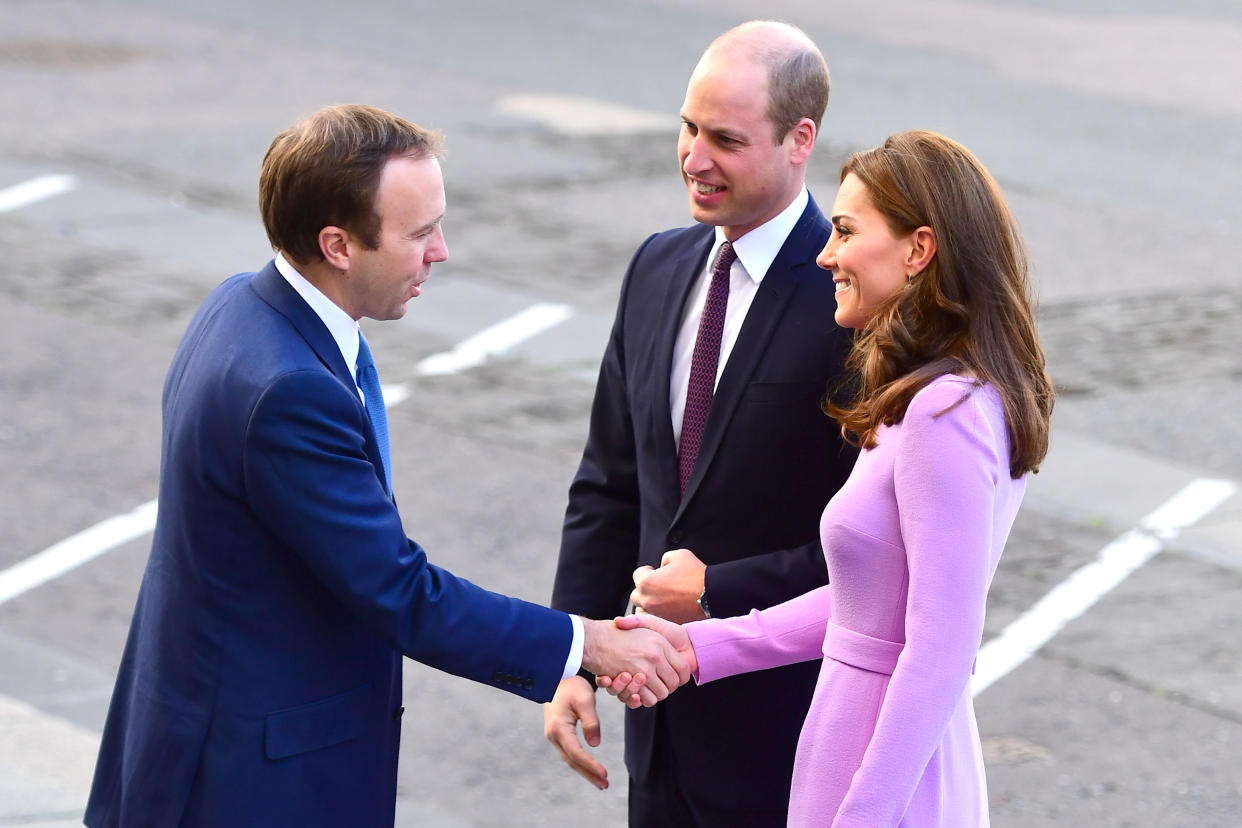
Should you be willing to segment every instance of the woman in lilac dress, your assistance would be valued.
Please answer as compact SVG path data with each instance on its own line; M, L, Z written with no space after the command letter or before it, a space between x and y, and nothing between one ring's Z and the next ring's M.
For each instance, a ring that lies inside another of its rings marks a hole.
M792 784L789 825L843 828L972 828L989 825L984 771L970 688L971 669L981 640L987 591L1025 489L1025 478L1045 456L1053 394L1030 310L1022 239L995 181L965 147L932 132L893 135L879 148L853 155L843 167L830 240L817 261L837 284L836 322L858 330L850 361L856 392L850 401L826 409L863 450L848 482L827 506L820 524L831 584L788 602L741 617L674 625L643 613L618 620L620 627L649 626L663 632L690 658L699 682L824 656L818 686L801 734ZM624 675L599 681L633 706L646 699L640 680Z

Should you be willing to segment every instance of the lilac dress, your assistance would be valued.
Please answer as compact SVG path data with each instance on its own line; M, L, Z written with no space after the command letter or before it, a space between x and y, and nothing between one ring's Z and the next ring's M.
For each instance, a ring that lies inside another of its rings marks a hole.
M982 633L986 594L1025 489L1025 479L1012 480L1003 411L996 389L947 374L932 382L914 397L901 424L879 429L875 448L862 452L849 480L827 506L820 524L831 584L777 606L745 616L699 622L687 626L697 654L699 682L824 656L816 691L801 732L792 780L789 825L843 828L975 828L989 824L984 771L969 682Z

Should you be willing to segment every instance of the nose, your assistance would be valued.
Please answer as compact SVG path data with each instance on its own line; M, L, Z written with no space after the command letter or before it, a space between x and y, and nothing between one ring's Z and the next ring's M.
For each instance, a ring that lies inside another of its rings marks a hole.
M822 270L832 271L836 269L836 259L835 255L837 247L837 235L835 229L816 259L816 263Z
M683 150L685 154L682 163L683 172L689 175L701 175L711 167L711 160L706 145L698 135L685 135L683 139Z
M432 238L426 249L425 257L427 262L444 262L448 257L448 252L442 226L437 225L433 232Z

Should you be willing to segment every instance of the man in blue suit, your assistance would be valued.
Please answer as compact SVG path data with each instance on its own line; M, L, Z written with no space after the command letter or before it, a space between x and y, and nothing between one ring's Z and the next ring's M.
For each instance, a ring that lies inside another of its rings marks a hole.
M827 582L817 527L823 507L848 475L855 457L820 404L840 374L850 335L836 325L832 279L814 264L831 228L804 186L805 171L828 99L829 77L823 57L804 32L785 24L755 21L732 29L712 43L692 73L683 105L678 154L695 226L656 234L643 243L629 265L596 389L587 444L570 490L552 605L598 618L618 614L628 604L676 622L741 614L782 602ZM682 689L655 709L627 711L625 741L631 827L709 828L784 826L797 738L814 689L819 663L807 663ZM600 788L608 785L606 769L583 748L575 730L580 721L589 745L600 743L591 675L566 678L545 710L545 732L571 767ZM764 716L741 716L760 699Z
M407 538L391 494L386 421L377 376L356 320L399 318L446 250L441 224L446 202L438 161L439 137L377 108L350 106L323 109L277 136L264 159L259 188L264 224L278 256L261 271L232 277L211 294L190 323L165 380L158 523L108 716L86 815L89 826L377 826L393 824L400 728L402 655L533 700L550 700L560 679L579 670L640 670L664 693L689 678L685 663L660 636L630 637L606 621L590 621L486 591L429 563L422 549Z

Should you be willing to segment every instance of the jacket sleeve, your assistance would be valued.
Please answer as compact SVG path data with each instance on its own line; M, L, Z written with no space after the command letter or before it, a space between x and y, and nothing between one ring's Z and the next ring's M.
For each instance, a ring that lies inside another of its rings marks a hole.
M948 383L927 387L913 398L899 431L894 468L895 490L909 576L905 623L906 640L880 709L874 733L833 824L834 828L872 828L898 825L955 709L969 702L969 678L982 636L986 594L999 552L992 549L994 504L1002 475L1007 475L1006 434L996 433L979 409L980 390L962 402L958 384Z
M764 610L753 610L747 615L731 618L714 618L685 625L694 648L699 667L694 679L700 684L741 673L757 671L820 658L831 611L829 587L824 586Z
M572 636L572 624L565 614L490 592L429 563L423 549L405 536L400 517L365 452L364 409L336 378L318 371L300 371L280 376L264 391L253 408L246 430L243 467L247 501L258 519L283 544L297 553L317 578L363 622L408 657L460 676L499 687L534 700L550 700L563 672Z
M705 572L705 592L711 613L716 617L743 615L756 608L769 607L794 598L817 586L828 583L828 573L821 543L817 540L802 546L756 555L727 562L709 565Z

